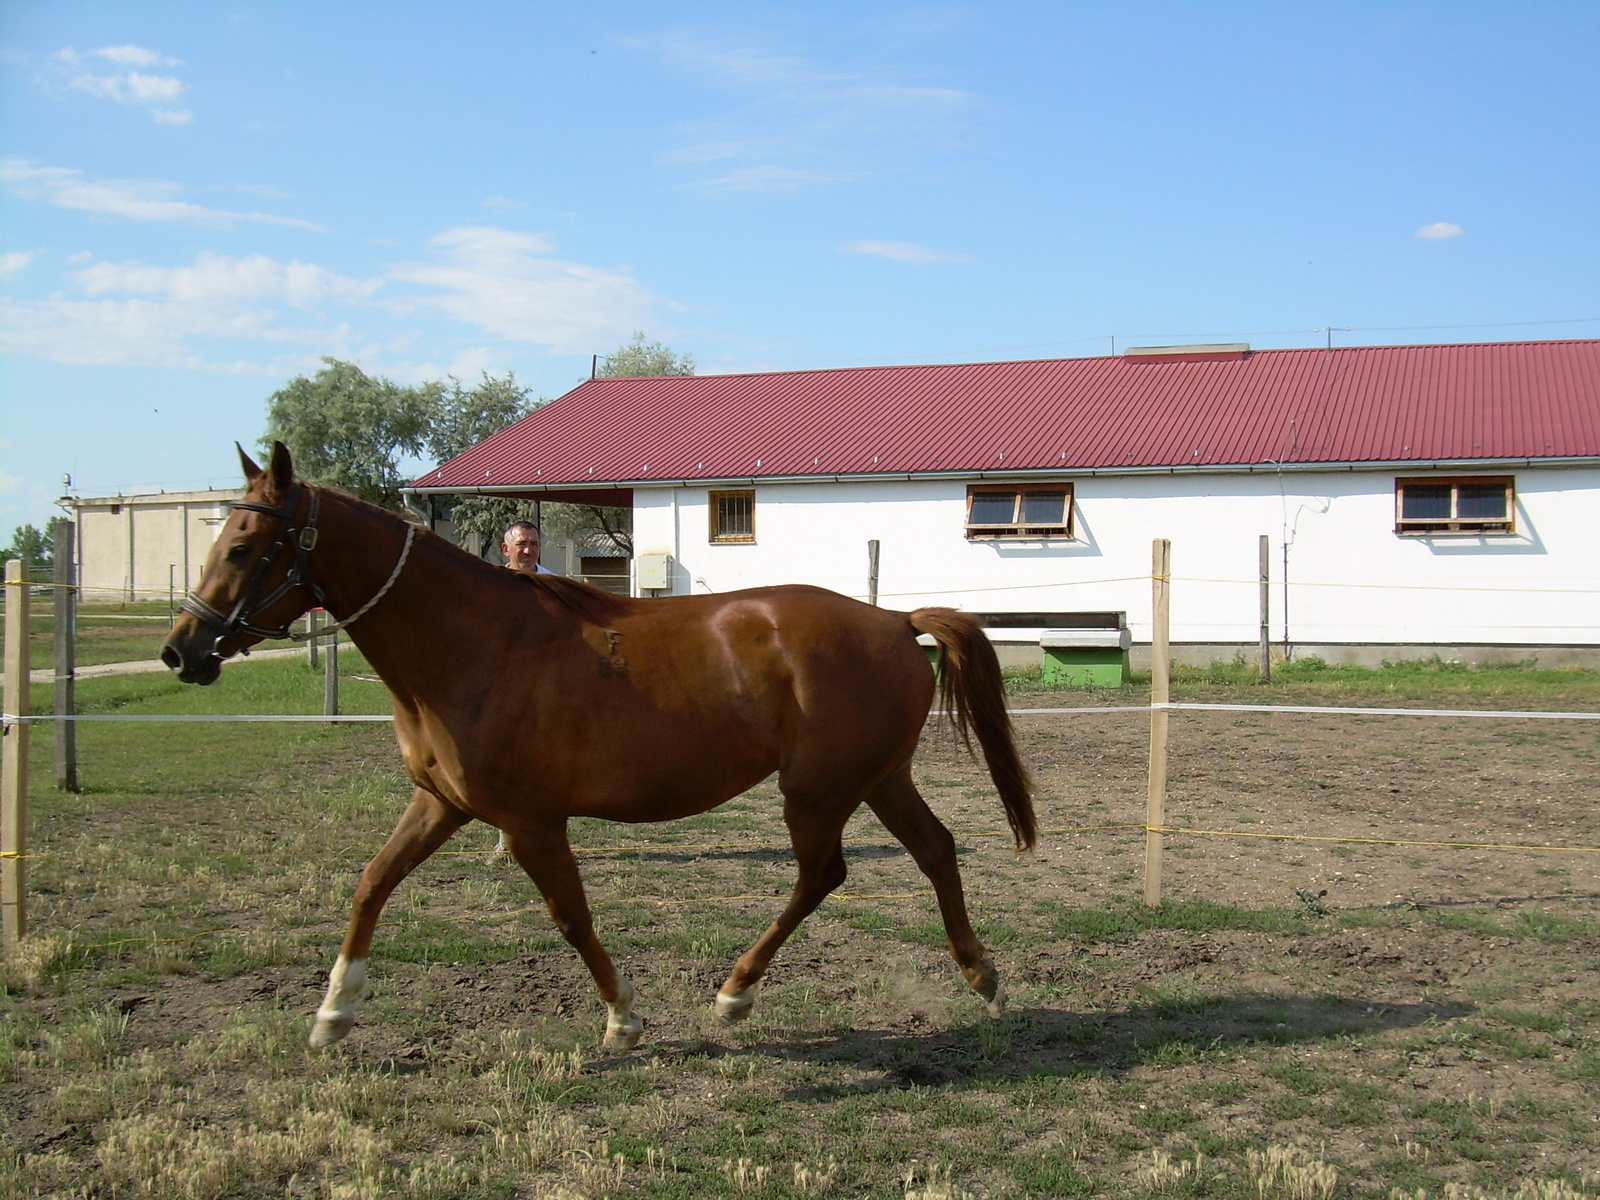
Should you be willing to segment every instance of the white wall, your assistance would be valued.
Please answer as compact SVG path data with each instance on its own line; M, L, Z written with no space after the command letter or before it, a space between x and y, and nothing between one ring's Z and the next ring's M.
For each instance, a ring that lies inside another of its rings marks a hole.
M154 600L167 596L170 580L179 597L197 584L207 555L237 491L221 491L87 499L76 502L80 583L87 599Z
M880 604L900 609L940 603L983 612L1125 610L1136 640L1149 640L1151 540L1161 536L1173 540L1173 641L1254 643L1258 633L1258 536L1270 535L1272 638L1284 638L1283 545L1289 543L1288 623L1293 642L1578 645L1600 644L1600 469L1544 468L1516 470L1518 534L1507 537L1399 537L1394 534L1394 472L1077 477L1075 539L972 543L964 537L964 482L897 482L757 485L754 544L709 544L706 488L635 488L635 552L672 554L677 565L674 593L721 591L775 583L804 581L865 598L868 539L881 541Z

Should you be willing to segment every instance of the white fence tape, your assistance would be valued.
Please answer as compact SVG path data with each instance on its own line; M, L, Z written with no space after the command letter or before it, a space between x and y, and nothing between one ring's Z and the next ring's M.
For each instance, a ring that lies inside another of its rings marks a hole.
M1255 705L1171 702L1159 705L1086 708L1011 709L1012 715L1034 715L1056 713L1090 713L1147 712L1156 709L1194 711L1222 711L1278 713L1334 714L1368 716L1395 716L1465 718L1590 720L1600 720L1600 712L1458 710L1323 706Z
M1324 706L1258 705L1172 702L1158 705L1010 709L1011 715L1148 713L1157 709L1187 711L1218 711L1333 715L1516 719L1572 720L1600 721L1600 712L1509 711L1501 710L1457 710ZM318 714L182 715L126 715L122 714L42 715L18 716L4 713L3 724L43 724L57 721L76 722L180 722L203 723L247 722L301 722L324 723L363 722L393 722L393 714L322 715ZM940 711L930 716L951 715Z
M24 718L5 713L3 720L6 725L27 723L36 725L57 722L198 722L202 723L223 722L306 722L325 723L348 722L393 722L393 714L315 715L311 714L187 715L113 715L91 714L69 715L31 715Z

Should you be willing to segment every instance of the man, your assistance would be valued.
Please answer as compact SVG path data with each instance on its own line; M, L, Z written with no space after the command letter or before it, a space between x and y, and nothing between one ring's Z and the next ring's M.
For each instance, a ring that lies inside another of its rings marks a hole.
M526 520L520 520L509 526L504 534L502 550L507 566L514 570L531 574L553 574L539 562L542 544L541 532L537 524Z

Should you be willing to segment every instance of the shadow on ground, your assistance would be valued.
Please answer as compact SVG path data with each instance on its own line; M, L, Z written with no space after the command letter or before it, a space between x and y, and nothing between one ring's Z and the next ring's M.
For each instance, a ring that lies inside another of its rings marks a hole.
M1380 1004L1352 997L1251 994L1152 1003L1090 1013L1038 1008L1015 1010L1000 1021L926 1033L840 1028L734 1050L708 1042L664 1042L654 1048L661 1057L748 1055L855 1067L871 1076L848 1085L801 1088L787 1093L790 1100L824 1100L894 1089L962 1086L1049 1076L1119 1073L1150 1063L1180 1063L1207 1052L1243 1046L1302 1044L1413 1027L1465 1015L1474 1006L1459 1002ZM628 1059L593 1064L600 1070L624 1067Z

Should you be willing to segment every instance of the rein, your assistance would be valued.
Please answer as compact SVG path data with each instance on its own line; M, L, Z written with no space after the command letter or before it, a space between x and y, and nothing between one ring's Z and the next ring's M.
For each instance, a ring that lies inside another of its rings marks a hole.
M319 541L318 519L321 495L313 488L294 481L281 508L248 500L233 501L232 508L254 511L280 519L279 535L261 556L229 614L224 613L193 592L188 593L180 607L217 632L211 653L226 638L249 634L260 638L304 642L334 635L372 609L394 585L409 557L417 528L408 522L403 549L387 580L367 602L345 619L306 634L291 631L288 623L275 627L255 624L256 617L297 586L307 592L319 607L327 608L323 590L308 576L309 556ZM279 555L286 549L294 555L282 582L263 598L256 599ZM294 523L302 489L310 496L305 522L297 528ZM240 652L248 655L248 649L241 645Z

